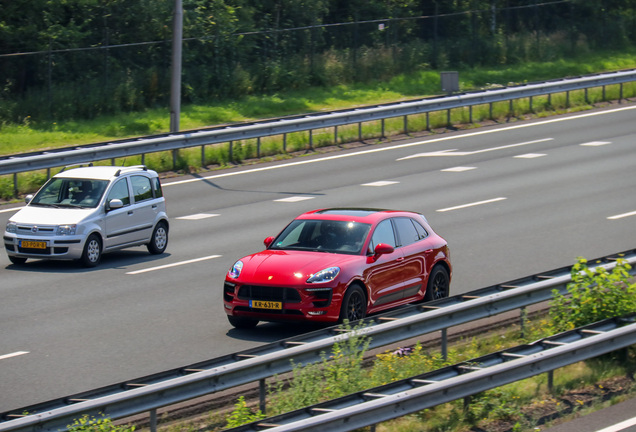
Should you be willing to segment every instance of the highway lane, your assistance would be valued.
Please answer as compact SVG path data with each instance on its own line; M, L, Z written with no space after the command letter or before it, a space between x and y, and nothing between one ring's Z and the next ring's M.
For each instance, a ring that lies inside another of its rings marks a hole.
M171 222L170 243L165 256L151 256L142 248L106 255L98 269L79 269L74 263L29 261L23 268L10 265L5 252L0 250L0 372L0 412L222 355L292 335L312 328L261 323L254 331L236 331L228 324L220 302L224 273L237 258L262 248L262 239L277 232L298 213L319 207L342 206L400 208L423 211L437 231L449 240L454 267L452 295L573 263L578 255L592 258L636 247L633 237L636 207L633 192L636 181L633 175L636 107L624 107L414 139L219 171L163 181ZM12 213L0 206L0 221L2 227Z

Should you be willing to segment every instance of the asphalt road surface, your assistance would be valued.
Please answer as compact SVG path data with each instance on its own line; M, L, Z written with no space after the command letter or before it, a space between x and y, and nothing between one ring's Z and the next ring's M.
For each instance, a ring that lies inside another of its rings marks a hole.
M590 259L636 248L635 227L636 106L627 106L443 134L237 168L165 180L164 189L171 221L170 240L166 254L152 257L143 247L106 255L97 269L82 269L76 263L29 260L25 266L11 266L4 250L0 251L0 412L202 361L313 329L299 325L261 324L252 331L231 328L222 309L221 292L225 273L239 257L263 248L263 238L276 234L295 216L310 209L348 206L415 210L425 213L435 230L449 241L454 271L450 294L454 295L574 263L579 255ZM0 206L0 227L4 225L19 205Z

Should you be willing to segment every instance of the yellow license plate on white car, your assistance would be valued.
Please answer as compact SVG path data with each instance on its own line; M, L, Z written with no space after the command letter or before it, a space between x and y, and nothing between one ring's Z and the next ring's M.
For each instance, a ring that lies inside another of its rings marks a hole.
M282 302L268 301L250 300L250 307L255 308L264 309L281 310L282 308Z
M31 241L24 240L20 241L20 248L37 249L46 249L47 247L47 243L42 241Z

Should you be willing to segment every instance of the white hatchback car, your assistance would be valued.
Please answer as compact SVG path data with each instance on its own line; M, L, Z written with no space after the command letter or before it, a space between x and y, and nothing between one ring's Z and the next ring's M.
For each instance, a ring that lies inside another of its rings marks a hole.
M102 253L134 246L146 245L151 254L161 254L167 248L169 225L165 202L157 173L142 166L123 167L107 166L87 166L62 171L50 179L35 195L26 196L27 205L9 219L3 237L9 260L15 264L24 264L28 258L63 259L76 259L88 267L95 267L100 261Z

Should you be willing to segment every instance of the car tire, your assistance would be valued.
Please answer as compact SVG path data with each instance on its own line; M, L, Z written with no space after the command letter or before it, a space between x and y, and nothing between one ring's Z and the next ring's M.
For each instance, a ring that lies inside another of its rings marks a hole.
M96 234L91 234L87 239L84 248L80 261L84 267L94 267L98 265L101 260L102 252L102 242L100 236Z
M347 320L350 322L361 320L366 316L367 306L366 297L362 288L358 285L353 285L348 288L342 301L341 310L339 320L340 324Z
M166 250L168 242L168 225L163 221L158 222L153 231L150 241L147 245L148 251L152 254L162 254Z
M255 328L259 321L253 319L241 317L232 316L228 315L228 320L232 326L238 329L250 329Z
M14 256L10 256L8 257L11 263L15 265L22 265L26 263L27 259L28 258L23 258Z
M449 275L446 269L441 265L436 265L433 269L428 279L427 288L424 298L425 303L426 302L448 297L449 293Z

